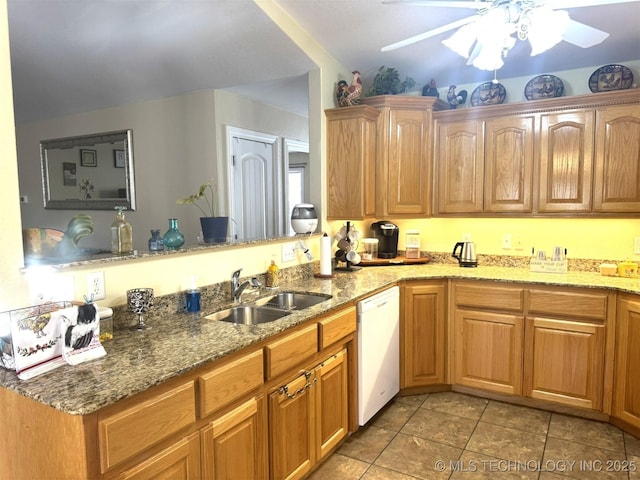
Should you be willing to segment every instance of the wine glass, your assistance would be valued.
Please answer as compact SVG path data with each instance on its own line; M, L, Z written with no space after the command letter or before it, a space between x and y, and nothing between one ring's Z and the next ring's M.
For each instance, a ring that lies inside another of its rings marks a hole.
M149 328L145 323L142 314L148 312L153 305L154 299L154 293L152 288L138 288L134 289L127 290L127 301L129 309L138 315L138 323L130 328L137 330L141 330Z

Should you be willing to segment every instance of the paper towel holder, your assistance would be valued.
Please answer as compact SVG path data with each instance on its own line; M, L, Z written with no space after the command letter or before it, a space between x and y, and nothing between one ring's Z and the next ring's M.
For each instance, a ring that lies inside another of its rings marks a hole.
M323 259L322 252L322 243L321 245L321 249L320 260L321 264L320 268L320 272L315 273L314 272L314 277L320 279L332 279L337 277L337 276L333 271L333 269L330 274L325 274L321 273L322 269L323 271L322 264ZM327 234L325 232L322 238L328 238Z

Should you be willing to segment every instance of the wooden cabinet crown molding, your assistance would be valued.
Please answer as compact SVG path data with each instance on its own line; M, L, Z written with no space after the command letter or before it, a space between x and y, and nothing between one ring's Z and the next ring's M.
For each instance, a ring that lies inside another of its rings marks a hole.
M361 104L377 108L409 109L414 110L422 108L435 111L446 110L450 108L448 104L436 97L428 97L405 95L377 95L379 96L366 97L361 99Z
M517 102L505 104L484 106L442 111L434 111L434 119L446 119L447 121L499 117L516 114L530 114L552 112L561 112L573 109L581 109L640 103L640 89L634 89L611 92L564 97L526 102Z

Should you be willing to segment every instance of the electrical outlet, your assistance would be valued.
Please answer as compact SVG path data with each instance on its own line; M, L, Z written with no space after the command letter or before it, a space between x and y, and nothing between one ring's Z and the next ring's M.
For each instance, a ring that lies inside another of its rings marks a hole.
M524 248L523 244L521 240L518 240L514 242L515 246L515 250L519 251L523 251L524 249Z
M502 249L508 250L512 248L512 234L503 234L502 243Z
M295 260L296 256L295 257L295 252L296 244L294 243L287 243L282 245L281 250L281 259L283 263Z
M468 242L471 241L471 234L469 233L463 233L462 237L462 241L464 242Z
M101 270L100 272L93 272L87 274L87 297L90 298L93 296L93 300L100 300L105 299L106 295L104 278L104 274Z
M640 256L640 237L635 237L634 242L634 254L639 254Z

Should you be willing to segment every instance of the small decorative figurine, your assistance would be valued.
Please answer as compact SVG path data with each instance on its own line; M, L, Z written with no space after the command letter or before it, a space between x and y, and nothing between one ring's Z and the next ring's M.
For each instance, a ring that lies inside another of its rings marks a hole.
M435 79L430 79L432 80L428 84L424 86L422 92L422 96L430 96L434 97L439 98L439 93L437 89Z
M455 93L456 85L450 85L447 95L447 100L452 109L458 108L456 107L465 103L467 98L468 94L466 90L462 90L458 93Z
M354 76L351 85L348 85L346 81L342 80L338 82L336 93L336 99L339 107L356 105L360 103L360 99L362 91L362 82L360 78L360 72L356 70L352 72Z

